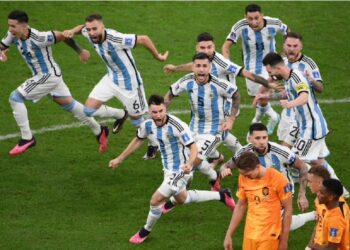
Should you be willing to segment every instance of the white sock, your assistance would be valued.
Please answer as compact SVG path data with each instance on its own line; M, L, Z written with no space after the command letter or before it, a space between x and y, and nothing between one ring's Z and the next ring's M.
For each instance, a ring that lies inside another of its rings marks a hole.
M123 117L125 115L125 111L122 109L113 108L105 105L102 105L93 115L93 116L104 117L111 117L119 119Z
M261 122L262 117L263 118L265 111L264 107L262 107L258 104L256 108L256 112L254 117L251 123L256 123Z
M163 206L150 206L150 209L145 226L144 227L147 231L151 231L153 228L153 227L161 216L162 215L162 211L161 207Z
M10 99L10 104L13 111L13 115L19 128L20 128L21 136L21 138L25 140L29 140L32 139L33 136L29 125L28 113L26 107L23 102L17 102L13 100Z
M211 180L216 180L217 176L217 174L215 170L214 170L209 162L205 160L203 160L201 164L198 168L199 172L203 173L204 175L209 176L207 177Z
M242 148L242 146L238 140L233 134L229 133L228 133L224 141L224 145L233 152L236 152Z
M316 215L315 211L311 211L311 212L295 215L292 216L292 220L290 230L295 230L301 227L307 222L316 220Z
M214 200L220 200L220 193L218 192L211 191L193 190L189 190L187 193L186 202L185 200L184 204L194 203L203 202Z
M94 134L95 135L99 135L101 131L101 127L99 123L92 117L88 117L84 112L84 106L79 102L75 100L74 103L75 101L73 108L70 110L74 115L81 123L86 124L90 127Z

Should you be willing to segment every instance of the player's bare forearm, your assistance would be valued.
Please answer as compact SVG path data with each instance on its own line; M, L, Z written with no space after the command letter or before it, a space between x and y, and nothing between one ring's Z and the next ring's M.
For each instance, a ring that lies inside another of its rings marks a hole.
M137 137L134 137L134 138L129 144L127 147L118 157L119 158L122 160L123 160L135 151L142 145L143 141L143 140Z
M308 167L307 166L304 162L299 159L297 159L295 163L295 167L299 169L300 176L299 179L300 186L299 195L302 194L304 194L305 196L306 191L307 183Z
M63 35L68 38L72 38L75 34L81 34L81 32L84 27L84 25L78 25L76 26L71 29L63 31Z
M188 161L188 165L193 166L195 161L197 157L198 151L197 147L195 143L193 143L189 146L190 152L190 157Z
M287 96L287 94L285 90L284 90L280 92L273 92L269 94L269 99L272 100L281 100L289 98Z
M173 95L171 92L172 91L168 91L164 97L164 103L167 108L170 104L174 96Z
M249 70L243 69L240 74L244 77L250 80L262 85L267 88L269 87L268 84L268 80L262 77L248 71Z
M281 245L287 244L286 246L288 246L288 242L289 237L290 227L292 219L292 201L291 197L287 199L282 201L281 202L282 206L284 210L283 215L282 224L282 228L280 238L280 245L283 244ZM277 215L272 215L275 216Z
M324 89L324 84L320 81L312 80L310 81L315 91L319 93L322 93Z
M229 40L226 40L223 45L222 48L222 53L225 58L229 59L230 57L230 50L233 44L233 42Z
M70 47L78 54L80 54L82 50L78 43L73 39L71 38L66 38L64 41L64 43L68 45Z
M247 201L239 199L235 207L235 209L232 215L230 223L226 233L226 237L232 237L232 236L241 222L245 213L247 206Z
M169 54L167 50L164 54L160 54L157 49L152 40L146 35L141 35L137 36L137 41L136 43L141 45L147 49L153 56L156 59L160 61L165 61L167 58Z
M238 90L233 94L232 98L232 102L231 113L230 119L232 119L234 121L238 112L240 103L240 94Z

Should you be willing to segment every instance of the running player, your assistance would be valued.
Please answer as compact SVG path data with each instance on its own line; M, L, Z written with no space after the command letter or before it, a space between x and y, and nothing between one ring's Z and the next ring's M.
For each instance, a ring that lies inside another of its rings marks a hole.
M265 16L263 14L260 6L255 4L249 4L245 10L245 18L234 24L229 35L228 36L222 47L222 53L226 58L230 58L230 49L232 45L237 43L240 37L242 41L242 44L244 64L246 69L264 78L268 78L268 74L263 66L262 60L267 53L276 51L275 38L278 33L285 35L288 29L287 25L283 23L278 19ZM251 123L260 122L265 113L269 117L268 130L269 134L272 134L275 127L278 123L279 119L279 115L274 111L269 103L265 100L263 103L261 100L257 107L255 116ZM249 97L250 95L253 99L258 92L260 86L250 80L246 79L246 83Z
M185 204L195 202L202 202L212 200L222 201L233 211L235 204L228 189L223 190L219 192L214 191L186 190L186 186L192 178L192 168L198 152L197 148L190 131L187 125L175 116L168 115L163 97L152 95L149 99L150 112L151 118L143 122L138 130L137 135L120 155L109 162L109 167L116 168L123 162L125 158L140 147L142 143L151 133L155 134L160 146L164 175L164 181L153 195L150 201L150 209L145 226L130 238L129 242L135 244L140 244L148 237L155 224L162 214L162 206L167 199L173 196L179 204Z
M73 99L69 90L63 80L60 68L54 60L51 45L63 41L75 50L79 54L81 61L87 61L90 55L88 51L82 49L71 39L67 39L58 31L52 31L42 32L28 26L29 18L25 11L15 10L8 14L8 25L9 29L6 35L2 40L0 44L0 61L7 61L7 50L11 44L15 44L18 50L32 72L32 77L28 79L15 90L11 94L9 100L16 122L20 129L21 133L21 138L18 143L8 154L15 155L23 153L29 148L35 146L36 141L30 129L27 109L24 103L28 100L35 102L39 101L42 97L50 94L55 102L65 110L73 113L76 118L83 123L88 124L96 136L99 143L99 151L103 152L107 149L108 135L108 127L101 126L92 118L87 117L83 110L83 105L77 101Z

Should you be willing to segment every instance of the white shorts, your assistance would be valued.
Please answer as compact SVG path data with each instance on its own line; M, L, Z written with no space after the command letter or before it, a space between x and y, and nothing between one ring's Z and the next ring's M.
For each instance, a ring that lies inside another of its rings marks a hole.
M254 82L248 79L246 79L246 84L248 95L253 97L257 95L261 86L262 86L261 84ZM262 78L268 79L269 76L268 75L267 71L264 70L263 73L258 75L259 76L264 77Z
M292 150L299 158L300 159L304 161L309 162L320 159L321 158L326 158L329 154L330 153L328 149L324 138L317 140L308 139L304 139L299 137L295 143L292 148Z
M90 93L89 97L96 99L103 102L106 102L115 96L119 101L121 101L124 106L128 112L132 116L137 116L142 115L148 111L148 107L143 85L139 85L136 90L128 91L123 89L116 85L110 77L106 74L99 82Z
M168 198L172 196L176 196L177 195L186 189L187 184L191 181L192 181L193 175L193 171L189 174L185 174L181 171L177 172L164 171L164 179L162 183L159 187L157 191L161 193L163 196Z
M294 112L289 118L286 113L288 112L284 108L281 114L281 119L278 126L277 133L277 134L279 141L283 141L289 144L289 145L293 145L295 142L297 138L299 133L299 129L296 123Z
M43 75L39 74L41 75L36 75L28 79L17 88L17 91L27 100L31 100L35 102L40 100L44 96L48 95L60 97L70 97L71 94L68 88L64 82L62 76L58 77L52 74L47 74Z
M207 134L194 134L193 136L195 140L198 149L198 153L197 157L202 160L206 160L212 152L214 152L218 147L221 144L222 140L221 135L213 136L215 135Z

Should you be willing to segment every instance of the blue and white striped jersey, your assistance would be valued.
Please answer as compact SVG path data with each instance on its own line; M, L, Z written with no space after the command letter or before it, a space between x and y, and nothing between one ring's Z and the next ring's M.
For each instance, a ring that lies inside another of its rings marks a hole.
M254 30L250 28L246 19L243 19L234 24L229 35L227 36L227 40L231 40L232 42L237 43L238 38L242 38L243 55L244 63L246 69L259 75L263 74L266 70L262 63L263 59L268 53L272 52L276 52L276 42L275 37L277 33L286 34L288 28L286 24L282 23L279 19L265 16L264 21L265 23L263 29L255 32Z
M61 76L61 71L58 65L54 60L51 47L56 41L55 37L54 32L50 31L45 32L41 32L33 28L29 28L29 34L27 39L25 40L18 39L9 32L8 31L6 35L1 42L5 47L9 47L12 43L16 45L23 58L26 62L31 71L33 76L39 74L47 74L51 73L57 76Z
M288 80L284 80L284 83L288 98L289 101L296 99L301 92L307 92L309 95L308 99L308 103L294 108L296 119L299 129L300 136L305 140L310 139L316 140L324 137L328 134L328 130L326 121L323 115L320 107L317 101L316 97L311 88L310 85L305 77L301 71L291 70L290 76Z
M305 74L307 70L317 82L318 81L323 82L320 72L320 71L317 65L314 61L314 60L309 57L305 55L301 55L301 56L298 61L294 62L289 62L287 57L283 57L283 59L285 63L290 69L297 70L301 71L304 75ZM290 117L294 115L292 109L285 109L287 110L282 112L286 112L286 117ZM312 84L309 84L311 88L312 90Z
M186 75L170 86L170 89L173 95L177 96L186 91L189 95L191 106L191 115L190 130L198 134L210 134L215 135L220 134L220 126L224 120L224 105L226 98L232 98L238 87L225 80L219 79L211 74L209 74L209 81L205 84L198 84L195 80L194 72Z
M105 29L105 40L101 43L93 43L89 37L86 28L82 28L82 33L93 45L96 51L105 63L107 67L109 77L110 77L117 86L128 91L136 90L139 85L142 85L142 79L138 71L133 57L131 51L136 45L137 40L137 36L134 34L123 34L117 31L110 29Z
M221 54L217 52L214 52L214 55L212 60L211 73L213 75L220 79L226 80L230 82L236 86L236 78L242 70L243 68L227 59Z
M141 124L139 130L138 128L137 137L142 139L146 139L149 134L154 134L158 141L160 149L164 171L169 171L176 172L181 171L181 166L188 161L189 157L189 149L186 147L195 142L188 126L182 121L178 118L168 113L166 123L162 126L158 128L152 119L148 119Z
M296 156L289 148L273 142L268 142L268 149L266 153L262 155L257 152L254 148L252 144L248 144L242 147L232 158L234 162L238 159L241 154L248 151L253 152L258 156L260 164L265 167L272 167L284 174L292 184L292 180L288 166L293 166L296 160Z

